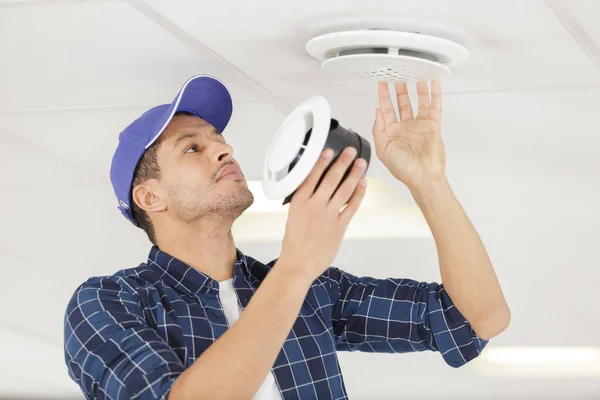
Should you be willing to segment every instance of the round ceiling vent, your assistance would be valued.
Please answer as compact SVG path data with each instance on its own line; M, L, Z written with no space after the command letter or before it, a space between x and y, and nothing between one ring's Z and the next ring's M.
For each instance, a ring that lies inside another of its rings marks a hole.
M369 142L353 130L342 127L337 120L331 117L331 107L328 101L322 96L314 96L305 100L292 111L282 123L271 141L263 166L263 190L267 198L274 200L284 199L283 204L290 202L293 195L312 170L318 160L320 155L325 148L331 148L334 153L330 166L334 163L345 148L352 146L358 150L355 159L364 158L367 163L367 170L371 156L371 148ZM351 168L350 166L342 180L346 178ZM327 173L328 167L322 177Z
M451 40L427 34L386 29L364 29L330 33L324 34L313 38L307 42L306 49L308 53L322 62L322 68L326 71L336 74L349 74L380 81L408 82L431 81L450 74L450 68L466 61L469 56L469 50L464 46Z

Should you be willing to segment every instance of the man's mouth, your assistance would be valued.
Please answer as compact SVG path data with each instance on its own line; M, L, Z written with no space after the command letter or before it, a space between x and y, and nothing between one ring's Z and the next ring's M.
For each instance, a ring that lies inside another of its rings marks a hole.
M234 165L230 164L225 167L218 176L217 181L224 180L232 179L234 180L239 179L243 179L244 176L238 167Z

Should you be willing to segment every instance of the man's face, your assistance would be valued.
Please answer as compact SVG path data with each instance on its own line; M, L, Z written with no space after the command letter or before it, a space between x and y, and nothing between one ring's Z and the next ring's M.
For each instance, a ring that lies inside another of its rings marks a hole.
M249 189L239 166L233 158L233 150L219 133L207 122L194 116L180 115L174 117L161 137L161 143L156 156L160 170L160 185L168 208L177 219L190 223L203 218L214 218L234 220L253 203L253 196Z

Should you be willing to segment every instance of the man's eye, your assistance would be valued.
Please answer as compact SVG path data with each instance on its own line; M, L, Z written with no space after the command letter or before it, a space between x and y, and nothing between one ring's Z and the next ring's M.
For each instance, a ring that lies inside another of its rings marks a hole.
M192 146L188 148L185 152L186 153L196 152L198 151L198 147L196 145L192 145Z

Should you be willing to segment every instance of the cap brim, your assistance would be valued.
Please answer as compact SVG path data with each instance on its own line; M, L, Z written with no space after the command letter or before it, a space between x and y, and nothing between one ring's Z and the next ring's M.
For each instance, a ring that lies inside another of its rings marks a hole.
M177 112L182 111L190 112L214 126L221 133L224 131L230 120L233 110L232 98L229 90L223 82L213 76L207 75L196 75L187 80L180 90L177 96L171 104L165 111L161 119L158 124L159 129L146 145L146 149L152 145L164 131L169 123Z

